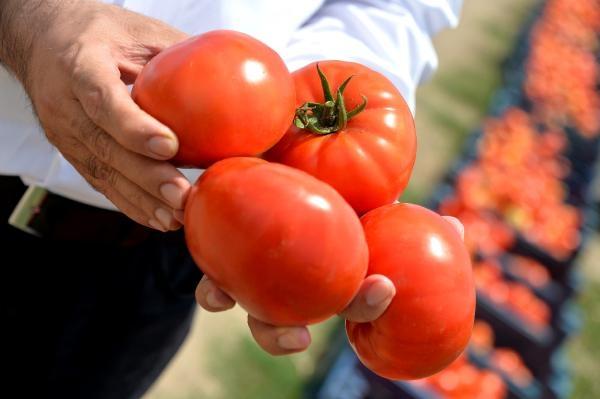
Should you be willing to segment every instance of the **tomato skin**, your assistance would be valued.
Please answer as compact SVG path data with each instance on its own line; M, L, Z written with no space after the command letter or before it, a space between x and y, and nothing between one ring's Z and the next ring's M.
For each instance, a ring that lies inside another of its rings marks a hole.
M359 214L395 201L408 183L416 157L416 137L413 117L404 99L392 83L382 75L360 64L340 61L323 61L317 63L328 79L333 92L345 79L353 75L344 93L346 108L351 110L363 101L361 94L368 98L366 109L349 120L346 128L327 135L318 135L292 125L279 143L264 155L266 159L288 165L305 171L333 186ZM296 105L300 106L306 102L323 102L324 98L320 80L316 70L316 64L312 64L292 73L296 88Z
M185 234L188 247L194 259L201 269L253 316L270 324L284 326L312 324L335 315L345 308L357 292L365 276L368 263L368 249L360 221L353 210L334 189L304 172L279 164L270 163L258 158L229 158L215 164L204 173L193 187L185 208Z
M172 162L184 166L205 167L221 159L234 156L252 156L260 154L270 148L283 136L293 119L295 104L295 91L292 78L283 61L276 52L261 42L247 35L235 31L216 30L188 39L161 52L148 63L137 78L132 93L133 98L141 108L172 129L179 138L180 148Z
M468 343L474 322L475 300L475 291L469 255L459 235L450 223L435 213L420 206L409 204L394 204L379 208L368 213L361 218L369 248L370 257L368 274L383 274L390 278L396 287L396 294L387 310L381 317L370 323L346 322L346 329L349 340L362 362L375 373L390 379L416 379L432 375L447 366L458 357Z

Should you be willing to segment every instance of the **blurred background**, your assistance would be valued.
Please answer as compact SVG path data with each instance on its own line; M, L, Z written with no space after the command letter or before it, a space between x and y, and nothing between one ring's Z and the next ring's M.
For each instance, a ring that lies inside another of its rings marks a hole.
M179 354L145 399L223 398L232 399L309 398L328 399L441 398L600 398L600 241L596 227L599 194L596 161L600 129L599 64L600 2L596 0L465 0L460 28L441 33L435 41L441 65L432 80L419 88L416 119L419 145L416 168L403 200L425 204L443 213L458 216L466 226L466 242L471 250L478 293L477 320L468 352L445 371L423 381L393 383L380 379L361 367L345 342L339 319L311 327L314 342L308 352L276 359L262 352L249 336L244 312L239 309L219 314L197 312L193 330Z

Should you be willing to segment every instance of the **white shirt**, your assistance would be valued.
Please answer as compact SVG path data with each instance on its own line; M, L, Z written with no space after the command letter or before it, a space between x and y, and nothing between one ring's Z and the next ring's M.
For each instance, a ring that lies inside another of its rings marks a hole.
M197 34L215 29L231 29L247 33L266 43L280 54L291 71L318 60L331 59L354 61L364 64L386 75L397 86L414 112L416 85L430 75L437 65L437 60L431 39L441 29L456 25L462 0L305 0L301 1L285 0L103 0L161 20L189 34ZM0 67L0 175L19 175L26 184L37 184L55 193L88 204L109 209L116 209L106 198L93 189L46 139L32 112L31 104L19 83L4 69ZM200 172L187 170L184 174L193 180Z

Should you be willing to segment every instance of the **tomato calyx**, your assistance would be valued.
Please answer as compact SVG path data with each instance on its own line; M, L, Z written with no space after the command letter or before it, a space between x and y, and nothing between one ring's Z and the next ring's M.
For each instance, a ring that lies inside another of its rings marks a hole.
M350 111L347 111L344 100L343 94L346 87L354 75L347 78L337 89L335 98L334 100L328 80L317 63L316 67L320 78L323 90L325 103L306 102L296 110L296 115L294 121L295 126L301 129L307 129L316 134L324 135L336 132L345 128L349 120L364 110L367 104L367 96L361 95L363 102Z

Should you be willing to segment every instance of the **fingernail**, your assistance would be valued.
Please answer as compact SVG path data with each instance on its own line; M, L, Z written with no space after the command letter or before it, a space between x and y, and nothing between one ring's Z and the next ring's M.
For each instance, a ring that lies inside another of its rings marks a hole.
M162 208L158 208L155 212L155 216L166 229L170 227L172 221L172 217L170 213L166 210Z
M148 224L155 229L164 232L166 232L166 228L160 223L157 221L153 219L149 220Z
M221 308L227 305L228 299L219 291L213 289L213 290L209 291L206 297L206 302L207 300L208 305L214 308Z
M391 295L388 285L382 282L378 281L378 282L373 283L366 293L366 298L365 298L367 305L374 307L379 305L383 303L389 299Z
M310 339L307 331L300 329L295 329L284 333L278 337L277 342L279 346L283 349L290 350L298 350L306 348L310 344Z
M182 205L184 193L182 189L178 186L172 183L165 183L160 186L160 192L163 197L169 204L175 208L180 208Z
M175 140L162 136L156 136L148 140L147 144L150 151L156 155L163 157L171 157L175 155L177 150L177 144Z
M178 210L174 210L173 215L176 220L182 224L184 224L184 211Z

